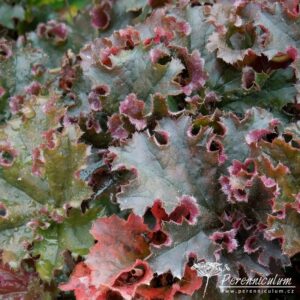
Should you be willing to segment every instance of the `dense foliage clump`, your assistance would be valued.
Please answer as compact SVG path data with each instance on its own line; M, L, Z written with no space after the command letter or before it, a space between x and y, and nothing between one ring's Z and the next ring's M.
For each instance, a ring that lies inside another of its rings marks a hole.
M2 1L0 7L0 239L1 250L0 271L0 299L69 299L74 296L78 300L123 299L201 299L206 280L195 266L199 261L220 262L232 276L255 276L284 275L295 262L300 249L300 110L299 97L300 17L298 1L228 0L210 1L180 0L97 0L92 2L80 0ZM220 277L216 276L209 283L205 296L209 299L233 299L219 291Z

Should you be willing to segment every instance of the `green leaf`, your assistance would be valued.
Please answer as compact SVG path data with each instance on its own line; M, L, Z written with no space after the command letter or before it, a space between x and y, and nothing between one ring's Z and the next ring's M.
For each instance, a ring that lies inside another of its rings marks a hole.
M273 238L283 238L282 248L283 252L291 257L300 252L300 247L300 215L298 211L291 206L287 206L285 210L286 210L285 214L285 218L277 218L270 215L268 222L268 230L265 232Z
M125 2L123 2L123 5L124 7L127 12L130 11L137 11L144 7L148 2L147 0L129 0Z
M248 181L247 200L230 205L230 199L226 199L224 192L231 187L221 187L222 177L229 170L237 168L233 164L238 164L237 159L243 162L252 155L253 146L249 141L248 134L273 130L274 122L272 115L261 109L252 109L246 113L245 119L241 120L234 114L226 114L217 121L212 120L208 122L207 117L200 117L194 122L200 127L194 132L191 119L183 116L177 120L163 119L154 131L163 135L165 140L160 145L161 139L156 139L155 135L149 137L143 133L135 134L130 142L121 148L109 148L116 156L113 165L113 170L124 168L132 170L137 177L127 185L123 186L117 197L121 209L131 209L141 216L158 201L162 202L162 207L170 217L186 195L193 197L200 212L197 222L193 223L175 224L171 222L164 222L162 230L169 235L170 243L164 247L153 249L153 255L150 260L150 264L155 272L162 273L170 270L174 276L182 278L185 263L189 254L193 253L200 259L213 261L213 252L219 248L212 242L211 234L218 232L220 235L227 227L231 228L232 224L237 216L241 216L251 224L265 224L267 220L267 215L272 212L270 201L274 198L275 187L266 185L263 178L255 175ZM271 245L261 236L257 241L263 254L264 260L264 266L257 261L256 254L245 255L242 246L246 241L245 232L240 228L240 235L237 236L239 248L223 250L221 260L229 264L233 274L237 275L239 267L235 262L240 261L248 275L254 272L266 275L270 273L268 250L274 248L272 252L283 264L287 263L287 258L282 256L278 248L278 244ZM241 185L242 177L235 177L228 179L233 185ZM227 214L234 219L230 221L223 220ZM227 232L235 233L235 229Z
M13 95L21 92L24 88L32 82L33 78L31 71L32 67L39 64L44 65L47 63L48 57L44 52L39 49L36 49L28 45L22 46L14 45L12 50L13 54L9 59L5 61L1 61L0 68L0 85L7 89L8 93L12 96Z
M160 122L160 126L157 131L164 130L169 136L167 145L159 145L154 136L149 137L145 134L135 134L132 140L124 148L111 148L110 150L117 155L114 165L114 169L121 165L129 169L133 168L137 169L137 178L131 182L130 186L124 186L122 192L117 196L122 209L132 208L138 215L143 215L147 207L151 207L155 199L159 199L163 201L165 210L170 213L180 203L179 199L184 195L191 195L195 197L200 205L206 207L210 207L215 206L214 210L220 209L214 199L214 196L218 189L218 179L219 175L218 166L218 154L214 152L207 153L205 148L201 146L201 141L188 136L187 132L191 124L191 120L187 117L183 117L176 121L165 119ZM201 176L201 174L205 174L209 169L209 176Z
M0 166L0 188L2 192L0 200L5 209L5 216L0 218L0 227L2 231L3 242L1 243L4 254L10 264L14 265L24 257L25 252L21 242L25 240L31 241L33 235L26 225L31 219L37 217L41 208L47 205L48 209L60 208L65 204L78 207L84 199L88 199L91 194L90 188L74 174L84 165L88 152L88 146L77 142L82 132L76 127L71 126L66 128L60 133L54 131L59 125L59 121L62 111L56 107L53 99L41 98L35 98L24 106L24 115L13 119L0 129L0 145L10 145L2 150L1 155L7 155L12 166ZM41 176L33 175L34 164L33 157L33 150L38 148L43 152L44 162L34 166L39 169ZM53 130L55 144L53 150L41 145L42 142L52 142L43 140L43 132ZM48 104L48 111L43 111Z
M214 253L217 248L211 241L209 237L212 231L220 226L220 221L209 212L202 222L200 216L197 226L192 226L186 223L180 225L172 223L164 225L163 229L170 234L173 244L169 247L165 247L162 249L153 249L153 256L151 257L149 262L151 267L160 275L170 269L175 277L182 278L185 264L190 253L194 253L200 259L204 259L208 261L214 261ZM177 264L173 264L175 260Z
M10 134L15 140L20 139L25 147L24 151L32 152L34 148L35 148L42 144L45 140L42 134L50 129L57 129L60 125L60 119L64 116L65 109L60 107L60 105L57 100L57 96L49 97L38 96L32 98L23 105L21 111L24 115L24 119L19 118L15 118L12 120L13 126L15 131L11 132ZM46 110L48 105L50 109ZM51 109L51 104L53 106Z
M209 37L212 33L214 31L214 27L206 21L206 18L204 12L204 8L201 6L195 7L187 7L186 12L186 18L189 23L191 27L191 33L189 36L188 45L190 50L192 51L196 49L201 53L201 57L205 59L205 68L209 73L209 80L215 76L216 72L215 68L218 64L215 53L212 53L207 50L206 46Z
M51 28L57 28L46 36L38 36L38 29L34 32L29 32L26 36L29 43L35 48L43 50L49 56L49 60L47 62L47 67L52 68L60 67L64 54L71 50L75 53L77 53L84 43L85 43L92 39L94 34L94 30L90 23L90 17L88 11L84 11L84 12L76 16L71 24L66 25L65 23L60 22L56 22L51 24L51 21L43 23L51 32ZM56 29L60 27L64 30ZM66 34L63 39L61 36ZM60 32L60 35L57 33Z
M0 187L1 191L0 202L5 211L5 215L0 217L0 232L1 230L0 241L2 250L4 250L2 258L4 262L8 262L13 268L17 267L20 259L26 257L26 241L31 241L33 237L33 233L30 228L26 226L27 222L38 215L38 211L42 207L42 203L33 199L20 189L10 184L4 179L0 178ZM0 177L4 176L0 172Z
M215 260L214 254L220 250L217 245L212 242L211 235L215 232L222 232L221 227L226 228L226 222L222 223L222 218L219 212L213 208L207 209L200 206L200 215L196 224L191 225L186 222L182 224L164 223L163 228L164 232L168 233L171 241L170 246L159 248L153 248L153 255L150 259L149 262L153 269L160 274L171 270L172 274L179 278L182 278L185 263L191 253L198 256L196 257L200 260L204 259L210 262ZM268 255L272 255L278 259L282 259L283 264L288 262L287 258L280 253L278 244L272 245L262 237L257 243L261 246L262 254L267 256L265 265L258 261L256 256L250 254L246 255L242 247L237 248L235 251L229 252L223 250L219 261L229 265L231 276L238 276L240 266L242 265L247 275L253 272L266 275L270 273L269 267L269 259ZM263 184L261 180L256 179L251 189L248 202L238 206L227 206L225 211L233 211L237 209L244 212L245 219L257 222L266 223L267 214L271 212L271 208L269 202L272 198L273 194ZM222 201L222 194L217 192L215 201ZM272 254L267 252L272 248ZM241 231L241 236L239 242L243 239ZM179 262L175 264L174 261Z
M273 59L275 56L284 54L290 46L297 48L300 34L298 20L291 18L285 13L281 4L277 3L273 5L265 6L261 4L249 2L248 4L242 7L237 5L234 9L228 4L218 4L213 7L210 19L215 26L217 30L209 36L209 41L207 45L208 50L212 52L217 50L217 56L226 62L232 64L242 60L252 52L260 56L263 55L267 56L269 60ZM240 18L238 26L234 21ZM268 38L263 35L267 32ZM230 17L234 15L234 19Z
M20 5L16 5L12 6L5 3L2 3L0 6L0 23L1 25L10 29L14 29L15 27L14 19L16 19L20 21L23 21L25 18L25 13L24 8Z
M300 32L299 27L299 19L297 20L288 17L283 8L279 3L275 3L275 8L271 11L261 9L257 9L258 7L254 5L249 5L249 7L246 11L246 16L254 19L256 26L263 26L270 31L271 38L268 39L268 43L263 50L263 54L267 56L270 59L274 57L279 52L284 53L288 47L299 47Z
M80 70L76 70L76 77L72 85L71 92L75 94L76 98L75 105L70 105L68 109L68 114L71 116L75 116L77 117L81 115L86 115L91 112L91 110L90 105L88 101L88 95L92 88L92 87L91 83L89 79L83 76L81 68ZM66 102L71 99L66 98L65 102ZM71 103L75 102L71 100L72 101Z
M125 26L133 25L139 21L143 21L147 12L149 8L146 6L147 2L146 0L137 0L139 1L131 0L126 1L116 1L112 7L110 14L110 24L107 29L101 32L101 36L107 36L111 35L114 31L127 27ZM139 10L143 10L141 14L139 14Z
M49 57L47 67L52 68L59 67L62 59L63 54L65 54L69 48L75 51L78 51L81 44L81 42L79 46L77 43L73 43L69 37L68 38L67 42L64 43L60 45L55 45L49 40L45 40L39 37L38 36L35 32L30 32L28 35L28 40L34 48L39 49L46 53Z
M86 49L81 54L83 60L82 65L84 71L84 75L90 79L94 85L107 84L110 90L110 94L103 100L103 107L110 113L118 111L119 103L124 100L127 95L131 93L135 93L139 99L144 100L149 108L151 103L150 96L158 92L164 95L176 95L181 93L180 85L174 82L175 77L182 71L183 66L179 60L174 58L165 65L153 64L150 59L149 49L143 49L142 46L138 46L132 50L122 50L117 56L111 56L112 69L95 63L94 56L98 58L97 50Z
M35 78L32 72L33 67L38 65L45 67L48 63L48 55L44 53L41 49L34 48L27 44L23 45L19 45L18 43L8 43L12 50L13 55L6 60L0 62L0 87L4 88L6 92L4 96L0 100L0 119L7 119L11 114L9 107L9 97L22 94L23 96L25 92L24 88L28 86L35 80L40 81L38 82L43 83L51 78L51 75L47 73L44 74L38 78Z
M263 155L260 161L260 166L262 171L269 177L275 179L279 186L280 190L280 196L276 200L274 204L274 209L278 210L283 209L286 203L292 203L296 201L296 196L300 190L300 150L287 143L281 138L277 138L270 143L262 141L260 145L262 149L262 153Z
M28 0L29 3L34 6L39 7L47 5L51 6L52 9L60 9L65 8L66 4L65 0ZM81 8L86 4L84 0L68 0L69 5L73 7L74 6L77 8Z
M65 203L69 203L72 207L78 207L84 199L88 199L91 194L91 190L85 183L75 176L76 171L85 164L86 158L88 154L88 149L86 145L82 143L76 143L81 134L78 128L71 127L67 127L58 138L58 146L54 149L47 148L43 152L45 159L45 176L47 179L51 193L55 201L56 206L61 206Z
M240 161L244 161L247 157L251 156L251 148L247 145L246 138L248 133L252 131L267 129L272 130L271 123L274 119L272 114L262 109L257 108L253 108L247 111L244 118L241 120L235 116L232 112L220 118L225 127L227 133L222 140L223 142L225 153L228 157L228 161L231 162L231 160L236 159Z
M294 77L294 70L290 67L285 69L279 69L268 75L263 73L264 77L262 80L262 73L256 73L257 83L259 85L259 89L252 89L248 91L245 91L241 89L237 89L229 92L223 91L222 95L223 99L221 106L228 110L232 110L239 113L244 112L245 110L254 106L258 106L264 108L268 108L274 112L280 112L282 107L288 103L293 102L293 101L297 94Z
M90 247L94 245L94 240L89 232L93 221L98 217L102 216L98 208L88 210L85 214L82 214L80 210L72 209L69 216L61 223L57 224L53 223L46 229L38 229L37 233L42 237L42 241L35 241L33 251L34 255L40 255L39 259L36 264L37 270L43 280L51 281L53 274L53 270L62 269L64 265L64 260L63 253L68 250L70 251L75 258L78 256L85 256L88 252Z

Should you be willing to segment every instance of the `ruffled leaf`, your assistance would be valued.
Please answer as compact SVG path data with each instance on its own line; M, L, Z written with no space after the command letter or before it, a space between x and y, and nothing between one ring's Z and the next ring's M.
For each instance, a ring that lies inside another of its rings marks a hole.
M278 138L269 143L264 141L263 140L260 144L265 155L262 158L261 163L261 167L264 173L269 177L275 179L280 189L280 196L276 200L274 204L274 209L279 210L283 209L286 203L292 203L296 201L296 197L299 191L300 187L300 183L299 179L300 173L299 165L300 161L300 153L299 149L294 147L282 139Z
M56 105L55 99L37 98L23 106L23 115L12 120L0 129L1 183L2 196L0 201L4 208L4 215L0 217L0 221L2 233L2 248L4 252L4 260L15 266L15 263L25 256L26 248L33 238L33 231L26 225L30 220L38 217L40 209L47 205L50 209L59 208L65 205L78 206L91 195L91 191L81 179L75 174L85 163L88 149L86 145L77 142L81 134L78 128L70 126L60 133L55 130L60 126L58 122L62 112Z
M102 216L98 209L92 209L83 214L78 210L71 209L70 216L64 218L63 216L58 224L53 223L46 229L39 228L36 232L37 234L42 236L42 241L35 241L33 251L34 255L39 255L39 258L37 262L36 267L42 279L50 281L53 276L53 271L55 270L62 269L64 265L64 257L63 255L65 251L70 251L75 258L79 255L83 256L87 254L90 247L93 247L94 241L89 232L93 220Z
M209 38L209 43L206 45L209 51L217 50L217 56L226 62L232 64L238 61L243 61L246 57L254 54L267 56L270 60L277 56L283 55L292 47L298 47L299 31L297 24L293 19L284 14L282 6L278 3L269 6L256 3L241 3L235 6L218 4L213 7L209 20L213 23L217 30Z
M29 46L16 45L11 42L0 39L0 48L2 53L6 53L6 59L1 60L0 67L0 85L3 90L0 98L1 106L0 104L0 114L2 110L8 110L8 98L22 93L27 86L32 82L35 77L34 69L38 66L42 69L42 66L47 63L48 57L44 52L39 49L36 49ZM14 110L12 107L12 113Z
M100 50L96 44L89 46L80 53L83 60L82 65L85 75L90 78L94 85L106 84L109 88L109 95L103 99L102 104L106 111L110 112L116 112L119 106L119 102L123 101L128 94L135 93L139 99L141 99L150 104L150 96L158 92L164 95L175 95L180 93L180 85L174 81L175 77L182 71L183 66L178 59L173 59L165 65L156 64L152 64L150 60L149 50L142 48L142 46L137 47L132 50L122 50L116 55L110 57L112 65L108 67L103 65L95 59Z
M178 205L182 196L187 195L192 195L198 199L199 203L204 206L211 205L210 201L217 189L214 185L208 188L208 181L211 185L213 181L206 177L196 176L210 169L210 174L211 178L218 178L217 168L218 162L218 153L214 152L207 152L198 144L198 140L192 136L188 135L190 121L188 117L183 117L177 121L173 121L168 119L161 121L160 126L157 130L158 134L161 132L163 139L161 143L155 136L150 137L145 134L135 134L131 142L123 148L113 148L109 149L117 156L114 162L114 169L124 167L135 172L138 177L128 186L124 186L122 192L117 196L122 209L131 208L138 214L142 216L148 207L152 207L154 200L162 200L165 208L168 213L175 209ZM138 167L142 164L148 167L143 168Z
M21 268L16 271L1 263L0 268L0 274L1 278L0 287L0 294L3 299L36 299L39 297L44 297L44 299L50 299L50 297L55 296L54 292L51 296L51 293L52 292L44 290L44 286L40 282L37 274L29 270L26 270L25 266Z
M267 235L272 238L280 238L282 241L282 246L283 252L291 257L296 254L300 251L299 235L300 219L299 211L292 207L293 206L288 205L285 209L284 217L280 218L275 218L277 217L270 216L268 222L268 229L266 232Z
M137 286L142 283L149 283L152 273L147 264L140 260L149 257L150 251L146 238L146 234L148 233L148 229L140 217L131 214L126 221L121 219L116 216L112 216L108 218L98 219L93 225L91 232L97 242L91 249L84 265L79 265L75 268L74 279L75 281L80 268L84 268L84 273L87 278L82 285L73 285L72 281L61 287L65 290L76 289L76 293L81 293L83 285L88 292L94 292L101 293L104 287L113 288L126 296L133 295ZM84 276L80 274L80 277Z
M182 278L185 263L191 254L195 254L199 259L214 260L214 253L219 260L230 264L233 274L238 274L239 266L235 263L237 255L243 261L242 266L247 273L269 274L270 257L266 255L269 248L278 249L278 244L271 246L261 235L258 242L260 252L243 258L245 243L250 234L250 230L261 230L258 224L266 224L268 214L272 212L272 202L276 196L277 187L274 181L264 176L259 177L255 168L254 161L246 161L244 166L233 159L238 158L244 160L255 153L255 145L263 136L273 131L278 122L269 114L264 111L254 109L247 112L245 118L241 121L233 114L226 115L217 120L200 117L193 124L189 118L183 116L177 120L163 119L151 138L145 134L135 134L130 142L122 148L111 148L110 150L116 157L113 164L113 170L125 168L132 171L136 177L127 185L123 187L118 199L122 209L130 208L141 216L150 208L157 220L156 227L163 221L162 230L168 236L164 241L164 247L155 249L149 262L153 269L160 274L170 270L175 277ZM289 260L274 251L273 252L280 264L287 264ZM198 219L191 204L194 200L201 214ZM220 176L226 173L226 167L233 162L233 166L228 169L231 177ZM153 208L161 202L161 209ZM246 223L241 225L243 218ZM183 199L189 199L186 204ZM173 263L180 260L180 264ZM249 228L245 225L248 221Z

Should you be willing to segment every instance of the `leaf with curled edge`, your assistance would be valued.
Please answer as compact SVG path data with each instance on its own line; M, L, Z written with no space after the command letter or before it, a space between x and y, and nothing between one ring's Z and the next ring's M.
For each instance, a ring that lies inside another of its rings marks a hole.
M231 188L238 188L241 193L246 199L241 198L231 205L223 216L224 226L223 230L234 228L236 235L236 241L239 246L236 252L230 253L223 252L220 258L222 262L230 264L231 271L238 275L239 266L242 266L248 274L251 274L252 268L256 265L255 271L265 275L270 273L271 258L278 266L285 266L290 264L288 257L282 254L278 241L274 241L270 242L264 235L265 230L267 226L268 216L272 214L272 205L277 195L277 186L275 181L267 177L258 175L255 164L253 170L245 169L235 178L231 178L230 182ZM247 175L246 188L244 188L242 174ZM241 264L234 264L235 260ZM240 256L240 260L235 258ZM246 263L248 260L249 264Z
M241 120L232 112L227 113L219 119L225 128L226 133L222 139L222 142L224 146L224 152L228 159L229 164L234 159L241 161L243 161L247 158L252 155L251 147L248 146L256 140L252 140L252 135L259 132L267 134L268 133L273 133L274 129L278 122L271 113L263 109L259 108L253 108L245 112L245 117Z
M160 274L170 270L175 277L182 278L184 265L190 256L195 256L200 260L204 259L209 262L215 261L216 257L218 262L228 265L232 276L238 276L241 266L249 276L255 274L260 274L264 276L270 274L270 258L272 257L280 266L289 264L288 258L281 253L278 243L267 241L259 231L255 231L255 226L266 223L268 213L271 213L271 201L274 196L274 187L266 187L260 179L254 180L249 195L248 202L234 205L227 205L225 211L232 213L237 212L242 213L242 219L233 219L227 220L219 214L211 210L202 209L197 223L192 225L187 222L181 224L177 224L170 222L164 222L162 227L164 232L168 234L171 242L163 247L152 249L153 255L149 258L149 263L153 270ZM246 239L254 233L252 232L256 232L257 239L254 244L259 248L252 253L246 253L244 249ZM241 226L234 225L242 223L249 224L248 231ZM234 237L221 235L228 232L234 233ZM219 235L218 239L213 237ZM226 232L226 228L231 229ZM174 265L174 261L179 262Z
M213 199L219 188L218 181L222 167L218 167L220 156L223 156L221 141L224 146L225 162L234 159L245 160L250 154L250 149L246 142L247 133L257 130L272 130L273 116L262 109L253 109L247 112L245 119L241 121L232 113L219 118L225 132L224 136L217 139L214 151L207 150L211 142L205 135L196 137L188 133L192 126L191 119L183 117L176 121L167 118L162 120L156 131L161 133L165 136L166 144L160 145L154 136L149 137L145 134L135 134L131 140L122 148L110 148L110 152L117 154L113 164L113 169L124 167L137 173L137 177L128 186L124 186L122 192L117 196L122 209L131 208L138 214L142 215L148 207L152 207L154 200L160 199L164 204L165 208L168 214L178 205L180 196L191 195L197 199L199 204L205 207L211 207L215 203ZM207 130L212 138L212 130ZM217 210L223 206L213 208ZM204 125L202 130L206 130Z
M299 243L300 238L299 234L300 230L300 218L299 209L294 208L291 204L287 204L285 208L285 212L283 217L269 216L268 223L268 228L266 231L266 235L272 239L276 239L278 238L282 240L282 251L286 254L291 257L300 252L300 241Z
M198 50L205 61L205 69L209 74L207 82L208 89L215 91L220 98L221 99L229 97L241 88L241 71L217 58L216 53L208 51L207 46L210 36L214 33L215 29L213 25L208 20L210 7L205 5L203 6L193 6L195 7L187 6L186 9L186 15L185 17L191 28L191 32L188 38L188 47L191 51Z
M115 31L124 28L127 26L134 25L135 23L143 21L145 17L149 10L148 1L144 0L132 1L133 0L125 1L117 1L109 0L106 2L113 2L107 10L104 10L109 17L108 20L106 17L106 24L105 28L100 28L102 37L111 35ZM103 18L102 23L103 25Z
M110 148L110 151L116 155L113 165L114 170L120 167L124 167L130 170L133 169L137 176L128 186L124 186L122 191L117 197L122 209L132 208L139 215L143 215L147 208L152 206L155 200L160 199L168 214L178 206L181 196L190 195L195 197L200 205L207 207L215 206L215 210L222 209L222 204L214 202L214 197L218 190L218 178L220 174L218 168L218 151L207 152L205 144L201 146L200 140L190 135L188 131L191 125L191 120L187 117L183 117L178 120L164 119L160 122L160 126L156 129L158 133L162 133L167 140L167 144L160 145L154 136L150 137L145 134L135 134L132 140L122 148Z
M12 56L5 61L1 61L0 68L0 82L7 90L11 95L18 93L33 80L32 67L35 65L41 64L44 65L48 61L48 56L40 49L34 48L28 45L19 45L11 44Z
M205 60L205 68L209 74L209 82L211 86L213 86L232 85L239 80L234 78L240 76L240 72L231 66L218 59L215 53L208 50L207 45L210 36L214 33L215 29L213 25L208 21L210 7L205 5L203 6L193 6L195 7L188 6L186 7L185 18L188 22L191 28L191 32L188 38L188 48L192 51L196 49L201 53L201 55Z
M75 173L82 167L87 156L88 146L77 142L82 132L74 126L67 127L61 133L54 130L60 126L58 122L63 111L58 108L53 100L45 98L38 98L24 105L22 115L14 118L0 128L0 165L0 176L1 192L0 201L4 211L0 218L1 238L1 246L4 252L3 257L4 261L15 267L22 258L26 256L26 248L33 238L33 232L26 225L31 219L38 218L39 212L44 206L48 206L50 210L60 208L65 204L78 207L84 199L90 198L91 191L82 180L75 177ZM43 139L43 133L49 131L56 135L54 141ZM48 144L54 143L54 149L45 147L38 148L44 143ZM35 150L40 154L35 158Z
M0 268L1 283L0 284L0 294L3 295L16 294L20 293L21 294L26 293L28 285L30 280L30 276L24 272L19 272L18 274L7 266L1 263Z
M71 275L71 281L61 286L61 289L66 290L85 290L87 294L92 292L93 294L100 293L105 288L111 288L119 292L126 297L133 296L138 285L143 283L148 284L153 275L147 264L141 260L146 259L150 254L150 249L148 241L146 237L149 231L147 226L143 223L143 219L131 213L126 221L121 219L115 215L108 217L96 220L92 227L91 232L97 243L91 248L86 260L84 263L77 265L74 271L74 279ZM77 274L82 268L84 272L80 277L87 277L83 282L79 276L80 284L74 284L78 276Z
M14 154L12 149L18 149L16 155L10 157L12 165L7 168L1 167L1 190L3 191L1 197L1 202L5 210L5 215L1 217L2 241L3 249L5 249L4 260L6 260L6 256L12 256L8 259L12 265L16 263L14 260L25 255L25 249L22 244L26 239L31 240L33 236L32 231L25 225L32 217L37 216L38 212L47 201L51 201L51 197L47 183L32 174L32 162L31 157L33 149L41 144L42 140L41 132L48 129L48 122L56 125L56 122L52 123L52 118L48 119L41 109L43 103L46 103L48 99L44 98L39 98L35 110L31 108L31 115L34 119L25 119L22 124L21 118L16 118L8 122L7 125L1 128L1 143L6 144L8 143L12 146L8 153ZM40 122L34 122L40 118ZM1 151L1 156L5 153Z
M256 88L242 88L244 75L238 67L235 67L230 64L218 59L215 52L209 52L206 46L210 35L214 32L214 26L208 21L211 17L208 7L186 7L186 17L191 27L191 33L189 37L189 47L191 50L198 49L205 61L205 68L209 74L207 85L210 89L216 93L221 101L217 106L223 109L230 110L239 113L243 113L248 109L254 106L259 106L265 108L272 106L272 111L275 111L280 117L281 108L286 104L293 101L297 93L295 85L294 71L290 68L274 70L268 74L258 73L252 70L254 76L258 77L250 85L256 85ZM218 4L222 15L223 4ZM263 82L258 78L265 77ZM216 20L221 23L221 17ZM223 20L227 21L227 17ZM286 59L289 59L288 54Z
M0 291L1 299L5 300L16 299L39 299L43 296L43 299L51 299L51 296L56 296L49 291L44 290L44 287L37 275L37 274L29 270L26 270L27 265L21 266L19 270L14 270L9 267L1 262L0 265L0 279L1 277L0 286Z
M289 70L279 70L270 75L264 85L258 90L246 90L242 88L242 72L237 68L217 58L216 52L209 52L206 46L210 35L215 31L214 27L208 20L209 18L208 7L202 6L198 6L192 7L188 6L185 11L185 17L191 27L191 33L188 38L188 47L191 51L197 49L205 60L205 69L209 75L207 82L207 86L211 92L213 90L221 101L217 106L227 110L232 110L239 113L243 113L247 109L252 107L255 100L255 106L269 107L271 102L280 109L283 105L292 100L296 91L293 85L293 73ZM282 80L286 81L286 86L281 84Z
M255 26L260 26L267 29L268 33L267 41L266 45L264 45L262 53L268 57L269 59L274 58L275 55L279 53L281 54L286 53L287 50L292 47L298 48L300 44L299 43L300 34L299 25L299 15L295 18L288 15L284 10L285 10L284 6L278 3L274 3L276 4L270 9L256 9L259 7L250 4L246 7L245 12L246 17L253 18Z
M174 5L166 5L165 7L161 7L154 9L149 17L143 22L136 24L135 27L139 32L142 40L144 44L148 44L151 42L157 44L165 44L165 45L185 47L187 42L187 37L190 33L190 26L185 19L185 10L183 6L179 8ZM168 3L168 0L164 1Z
M61 118L64 116L65 110L59 103L59 97L54 94L48 97L38 96L33 96L27 101L21 105L20 110L20 117L12 119L13 125L10 127L15 131L11 131L8 135L14 137L14 140L21 139L25 147L24 151L28 151L30 154L37 147L46 141L45 140L43 133L50 129L56 130L61 126L60 123Z
M62 206L66 203L74 207L79 207L82 201L89 198L92 193L91 189L87 186L85 182L81 180L76 172L83 167L89 152L88 146L82 143L77 143L82 133L78 127L71 127L71 126L64 129L61 135L58 135L58 145L53 149L46 148L42 151L45 158L44 170L52 196L55 200L55 206Z
M257 79L252 83L258 87L246 90L239 87L230 91L222 96L222 91L225 91L224 87L212 88L223 97L220 107L240 113L244 112L245 110L254 106L258 106L267 109L271 106L273 113L281 117L281 109L288 103L294 102L294 99L297 94L297 90L295 86L294 70L290 67L283 69L273 70L270 74L258 73L255 72L256 77L264 77L263 82L259 84L259 79ZM241 80L241 74L238 79Z
M150 108L150 96L158 92L164 95L176 95L182 92L179 84L174 81L175 77L182 71L184 67L178 59L173 58L167 65L153 64L150 59L149 49L138 46L131 50L122 50L116 55L111 55L110 58L112 63L112 67L107 67L102 65L94 59L98 57L99 50L96 46L90 45L81 51L82 62L82 66L85 76L90 79L95 86L106 84L109 88L109 95L103 99L102 105L106 111L110 113L117 112L119 107L119 103L124 100L127 95L131 93L135 93L139 99L143 99Z
M34 80L34 76L32 70L35 65L43 65L47 62L48 56L41 49L37 49L32 47L28 45L19 45L12 42L6 42L2 40L0 42L8 46L12 54L7 59L1 60L0 67L0 87L4 88L5 93L0 99L1 103L0 108L2 114L9 115L8 98L16 94L23 92L23 89L27 86ZM42 77L38 80L43 80L46 79Z
M72 26L67 24L63 22L59 22L56 20L50 20L45 23L39 23L35 31L29 32L26 36L28 43L32 45L34 48L41 49L48 55L49 59L46 65L51 68L59 68L62 60L62 56L70 50L78 52L82 45L86 42L91 38L93 33L93 27L89 24L85 24L84 27L86 31L84 35L80 30L82 24L86 21L83 16L79 16L74 19Z
M241 3L235 6L219 4L213 7L209 19L216 27L216 31L209 37L209 41L207 47L210 52L217 50L217 56L229 64L233 64L244 59L247 56L255 54L267 56L269 60L281 57L287 53L291 47L298 47L299 34L300 34L298 23L300 21L289 17L284 13L282 5L278 3L266 5L258 3ZM219 18L221 14L223 18Z
M299 192L300 188L300 150L284 140L283 137L275 138L271 143L264 141L260 141L259 143L262 153L261 159L259 161L260 170L269 177L275 179L279 187L279 195L274 203L274 210L279 210L284 209L285 204L296 202L296 197Z
M143 222L142 218L131 214L126 221L123 220L114 215L104 219L98 219L93 225L91 232L98 243L92 248L88 257L85 263L92 269L92 279L96 286L107 283L112 284L122 269L127 268L135 264L137 259L143 259L149 256L150 252L149 246L144 236L148 232L148 228ZM115 257L112 257L110 252L111 248L111 244L115 245L118 249L114 249L115 253ZM103 257L97 257L100 253ZM122 251L117 251L122 249Z
M188 260L190 254L196 255L200 260L203 259L207 261L215 261L214 252L219 248L215 246L209 238L214 229L221 227L221 224L216 215L205 210L202 215L200 214L197 225L191 225L186 222L182 224L166 223L163 226L163 230L169 234L172 243L169 247L157 248L152 250L153 254L149 261L149 263L153 270L159 274L161 274L170 270L175 277L179 278L183 277L185 264Z
M66 95L66 102L70 101L70 104L68 108L68 115L71 117L75 117L84 116L88 115L91 111L91 107L89 102L88 99L89 94L92 89L90 80L89 80L83 76L81 68L76 68L75 71L75 77L69 94ZM68 96L71 95L73 98L75 95L75 100Z
M271 133L277 123L272 115L260 109L252 109L246 113L244 120L239 120L234 114L226 114L218 119L218 123L204 121L198 132L193 133L191 120L187 117L182 117L177 120L163 119L155 131L165 137L161 140L140 133L134 135L132 141L127 143L123 148L109 148L116 156L113 166L113 170L121 168L132 170L137 176L128 186L123 186L122 192L117 197L122 209L132 208L137 214L141 215L159 199L167 215L171 216L184 195L191 195L195 198L200 211L200 216L197 224L174 224L165 221L163 227L164 232L168 233L172 244L162 248L153 250L154 255L148 260L154 271L161 273L171 270L174 276L182 278L184 264L190 253L195 253L199 259L205 259L209 261L213 259L214 251L218 249L212 242L220 243L224 252L229 252L228 259L236 275L239 268L234 257L238 255L245 255L243 259L245 263L244 268L248 273L255 272L263 274L269 274L269 258L266 254L267 249L272 248L263 238L260 242L260 250L265 256L262 265L256 253L247 258L243 247L246 239L250 235L249 231L241 237L230 237L232 243L231 247L228 242L222 242L226 229L221 227L225 219L224 211L241 212L246 220L251 220L252 228L266 222L267 214L272 212L271 203L275 196L276 184L262 177L252 181L248 200L243 203L232 204L224 198L219 181L221 174L225 174L227 166L231 164L233 159L239 158L243 160L252 155L253 133ZM239 230L230 223L228 231L236 234ZM220 238L212 238L213 233L220 233ZM279 260L276 253L276 258L284 265L288 260ZM195 122L201 124L198 118ZM173 263L180 260L180 264ZM232 144L237 145L233 149Z
M215 78L219 77L216 75L222 75L219 71L223 69L220 67L225 65L221 62L217 60L215 53L212 53L207 50L206 46L209 37L214 31L214 26L207 21L207 15L205 6L197 6L193 7L187 6L186 9L185 16L191 28L191 32L188 38L188 48L192 51L196 49L200 52L201 56L205 59L205 68L210 75L208 80L211 81L216 82ZM227 72L232 69L228 66Z
M180 281L172 276L170 272L154 277L149 285L140 285L136 291L135 298L141 298L147 300L156 299L163 300L161 299L168 300L177 299L176 295L177 296L182 295L187 295L192 296L202 285L202 278L197 275L196 271L191 268L188 265L185 269L184 277Z
M74 209L70 211L69 216L64 219L62 223L52 223L47 229L39 228L37 229L36 233L43 237L44 239L35 241L33 247L33 255L39 255L39 259L36 263L36 268L40 276L43 280L50 281L52 280L54 270L62 269L64 265L64 259L63 255L65 251L70 251L73 257L84 256L88 254L88 249L94 245L94 240L89 231L94 220L101 217L102 214L98 207L90 210L83 214L80 210Z
M188 48L191 50L198 49L206 61L210 61L209 60L208 56L211 56L211 53L207 50L205 46L210 35L214 30L214 26L207 22L206 21L207 15L206 8L208 7L202 6L187 6L185 9L185 16L191 28L191 32L189 36L188 44Z

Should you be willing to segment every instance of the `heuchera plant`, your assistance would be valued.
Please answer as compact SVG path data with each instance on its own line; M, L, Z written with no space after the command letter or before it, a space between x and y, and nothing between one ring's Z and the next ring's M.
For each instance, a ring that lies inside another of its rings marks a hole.
M223 263L231 276L257 276L282 275L300 251L300 125L299 83L300 31L299 1L227 0L210 1L184 0L112 0L74 1L40 1L6 1L0 4L0 256L0 299L69 299L74 294L77 300L126 299L142 300L201 299L207 281L194 266L199 261ZM218 288L220 276L208 282L207 299L228 299Z

